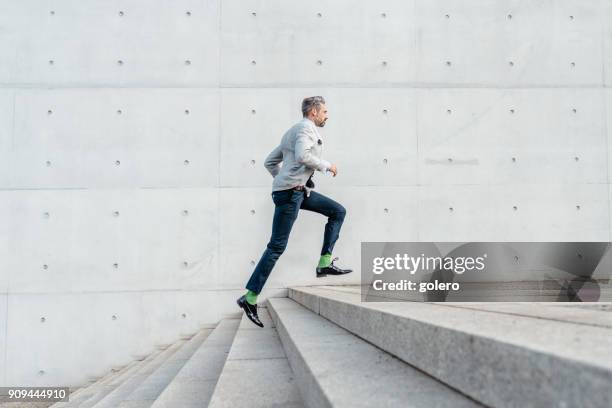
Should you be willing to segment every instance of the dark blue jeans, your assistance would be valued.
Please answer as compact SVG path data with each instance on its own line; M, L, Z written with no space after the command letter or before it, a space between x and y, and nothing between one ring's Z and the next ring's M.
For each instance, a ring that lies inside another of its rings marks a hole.
M278 259L286 248L291 230L300 209L316 212L328 216L328 221L325 227L323 244L321 254L331 253L336 242L339 237L339 233L346 214L345 208L335 201L312 190L308 198L304 191L291 190L273 191L272 196L275 207L272 229L272 234L266 249L247 283L246 288L256 293L260 293L270 273Z

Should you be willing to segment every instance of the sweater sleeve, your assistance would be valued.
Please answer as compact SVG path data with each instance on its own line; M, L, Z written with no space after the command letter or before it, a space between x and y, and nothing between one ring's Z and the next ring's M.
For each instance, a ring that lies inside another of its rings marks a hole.
M280 145L275 148L270 153L265 160L264 163L265 168L269 171L274 178L280 171L280 167L279 163L282 162L283 156L282 150Z

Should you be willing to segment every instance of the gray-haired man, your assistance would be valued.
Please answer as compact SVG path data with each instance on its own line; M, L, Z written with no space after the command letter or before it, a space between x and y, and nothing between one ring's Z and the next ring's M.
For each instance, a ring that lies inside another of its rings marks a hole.
M321 158L323 144L316 127L324 127L328 117L328 113L324 98L320 96L304 98L302 105L303 119L288 130L283 136L280 143L267 157L264 164L274 178L272 197L275 207L271 238L246 287L247 293L237 300L238 305L244 310L248 318L258 326L264 327L257 314L257 296L261 291L274 265L286 247L291 229L300 209L318 212L328 217L319 264L316 268L316 277L351 273L352 269L341 269L334 265L335 258L331 259L332 252L346 214L345 208L333 200L312 190L314 186L312 179L315 171L325 172L330 171L335 178L338 172L337 167Z

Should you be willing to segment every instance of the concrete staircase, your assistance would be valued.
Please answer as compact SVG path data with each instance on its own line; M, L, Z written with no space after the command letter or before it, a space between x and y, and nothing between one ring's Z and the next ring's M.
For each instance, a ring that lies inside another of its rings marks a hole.
M289 288L289 298L270 298L260 306L259 314L266 327L260 329L245 318L222 320L215 329L206 329L189 339L183 339L143 359L111 373L71 395L71 401L53 405L61 407L289 407L611 407L612 400L612 310L601 304L533 303L469 303L361 302L359 287L341 286Z
M495 407L612 407L612 305L597 303L422 303L410 302L361 302L360 287L321 286L289 289L289 298L337 327L341 327L441 383L483 405Z

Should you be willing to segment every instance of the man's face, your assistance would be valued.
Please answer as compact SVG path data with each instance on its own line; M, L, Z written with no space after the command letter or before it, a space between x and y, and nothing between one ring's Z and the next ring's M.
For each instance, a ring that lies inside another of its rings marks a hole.
M325 124L328 118L328 113L327 108L325 104L321 104L318 109L313 109L312 113L314 114L313 121L316 125L316 126L321 127L325 126Z

